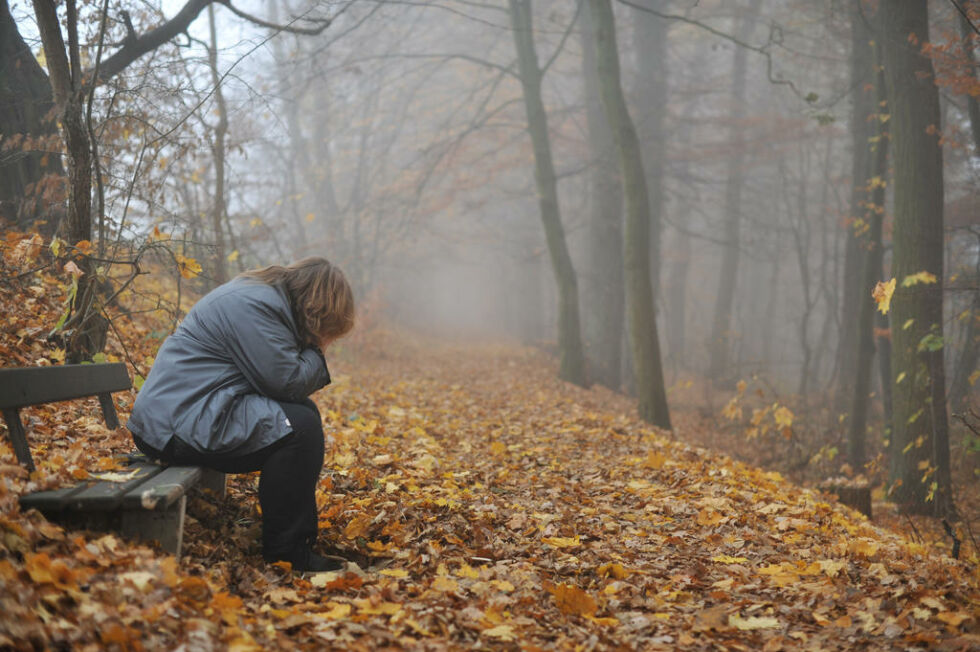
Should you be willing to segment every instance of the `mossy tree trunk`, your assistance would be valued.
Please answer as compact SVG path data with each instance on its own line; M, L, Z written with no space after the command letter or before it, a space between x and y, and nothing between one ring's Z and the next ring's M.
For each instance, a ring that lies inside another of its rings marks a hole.
M893 423L889 451L892 498L910 513L948 514L954 509L951 492L943 349L943 179L939 96L931 60L921 52L922 44L929 40L927 0L905 0L889 4L883 16L882 42L893 154L895 215L892 272L898 283L891 303L893 399ZM905 287L904 279L923 271L935 275L936 283L919 283Z

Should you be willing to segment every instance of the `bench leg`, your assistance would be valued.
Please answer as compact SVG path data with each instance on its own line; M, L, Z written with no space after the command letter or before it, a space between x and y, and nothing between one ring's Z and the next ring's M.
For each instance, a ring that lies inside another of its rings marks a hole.
M186 496L181 496L179 500L165 510L127 510L122 513L121 531L123 535L145 540L153 540L158 541L164 550L173 554L179 559L181 551L186 502Z
M204 489L210 490L220 499L224 499L226 495L226 474L212 469L205 469L202 469L202 475L199 481L199 486Z
M8 433L18 461L26 467L30 471L34 471L35 469L18 408L10 408L2 410L3 416L8 429Z

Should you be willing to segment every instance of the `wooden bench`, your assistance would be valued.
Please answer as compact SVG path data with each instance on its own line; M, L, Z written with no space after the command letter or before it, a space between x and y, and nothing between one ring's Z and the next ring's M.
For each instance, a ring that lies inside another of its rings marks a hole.
M93 480L60 489L31 493L19 498L22 509L36 508L50 518L88 527L115 528L127 536L158 541L163 549L180 557L187 492L196 485L211 490L224 497L225 477L222 473L197 467L162 466L151 462L141 455L132 455L127 470L115 473L124 481ZM0 406L16 456L29 471L36 470L19 411L24 407L94 396L98 397L106 425L113 430L120 425L110 393L130 389L131 385L124 363L110 363L0 369Z

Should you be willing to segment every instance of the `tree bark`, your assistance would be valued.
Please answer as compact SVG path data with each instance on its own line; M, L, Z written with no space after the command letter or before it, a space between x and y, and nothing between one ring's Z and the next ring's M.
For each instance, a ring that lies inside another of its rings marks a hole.
M509 4L512 29L514 36L529 132L532 142L535 164L535 177L542 221L559 295L558 341L560 352L560 378L583 386L587 385L584 356L581 340L577 278L567 246L561 220L557 194L557 184L552 157L546 112L541 97L542 72L539 67L533 39L533 29L530 0L510 0Z
M650 206L639 141L622 92L613 13L609 0L589 0L595 25L597 67L603 106L618 150L626 207L626 225L624 233L624 267L630 342L640 418L667 429L671 427L666 397L654 306L654 300L650 269Z
M874 287L881 278L884 256L882 231L885 206L885 179L887 175L887 152L888 136L887 123L877 117L888 110L880 106L887 100L881 68L881 47L875 47L871 59L865 59L865 66L877 68L879 72L873 76L876 103L880 107L874 112L875 142L871 148L872 163L863 186L857 189L864 196L854 201L854 207L859 207L862 221L868 225L868 232L862 237L863 265L859 298L859 318L856 329L857 337L856 366L848 428L848 460L854 469L862 469L867 460L866 447L867 418L869 409L873 363L875 351L874 332L875 306L871 295ZM868 32L868 41L873 36Z
M732 107L729 130L729 140L733 150L728 162L726 178L724 236L725 246L723 250L709 345L709 377L714 381L725 381L730 373L730 359L733 340L731 328L732 312L738 270L740 250L741 194L743 185L745 156L742 121L745 114L745 101L747 62L747 52L746 48L735 46L732 77ZM737 38L744 43L751 35L761 0L751 0L736 32Z
M661 288L661 226L664 207L663 183L666 155L666 140L664 132L664 118L667 112L668 81L667 54L668 25L665 19L637 8L632 10L635 33L638 75L636 98L638 107L642 107L642 117L637 128L637 132L641 145L650 209L651 280L655 296L659 296Z
M625 301L623 283L622 248L622 190L616 164L615 144L608 122L602 112L596 64L595 42L592 35L594 30L590 7L586 4L582 9L582 37L584 93L586 119L591 157L589 177L590 192L589 221L591 270L589 292L588 310L584 311L589 337L589 360L593 378L607 387L617 390L621 387L621 346L623 330L625 326Z
M942 291L943 287L943 179L939 98L931 60L921 53L921 45L928 40L927 0L908 0L890 4L884 13L883 50L894 159L895 209L893 271L898 286L892 299L893 423L889 451L893 498L910 512L944 514L953 512L950 476L948 430L943 359ZM923 270L936 276L936 283L905 286L902 280Z
M858 327L861 307L866 298L862 294L867 245L863 237L869 227L865 218L868 212L861 206L868 200L867 185L871 175L871 139L877 130L869 117L877 112L871 63L874 59L872 44L873 35L868 25L870 9L860 0L849 3L849 15L851 27L850 80L853 97L849 127L852 151L851 196L846 228L840 322L840 336L837 354L839 380L835 397L835 412L844 413L853 403L855 378L858 355Z
M62 206L65 198L64 171L61 164L60 147L55 120L52 91L46 75L20 34L10 12L7 0L0 0L0 149L5 150L0 164L0 216L16 224L22 231L37 227L46 235L50 235L57 229L64 214ZM21 144L10 143L13 138L25 138Z

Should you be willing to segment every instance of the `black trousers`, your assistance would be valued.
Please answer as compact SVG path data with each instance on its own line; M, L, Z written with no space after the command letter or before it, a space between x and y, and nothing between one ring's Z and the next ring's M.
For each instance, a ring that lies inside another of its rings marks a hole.
M284 558L312 545L316 538L318 529L318 516L315 497L315 490L324 461L324 439L320 415L314 403L307 398L303 403L280 403L293 429L291 433L269 446L250 453L239 455L224 453L200 453L174 436L163 451L158 451L135 436L136 447L145 454L169 464L201 466L226 473L243 473L260 471L259 498L262 514L263 556L270 560Z

